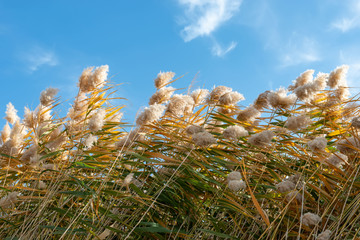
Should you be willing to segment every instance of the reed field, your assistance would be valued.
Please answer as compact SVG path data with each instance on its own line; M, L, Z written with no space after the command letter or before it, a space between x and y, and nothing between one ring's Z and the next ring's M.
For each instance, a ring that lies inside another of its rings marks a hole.
M25 108L24 116L20 119L14 106L8 102L5 118L7 122L1 133L0 162L0 239L122 239L244 239L249 240L272 239L306 239L329 240L360 239L360 131L359 98L357 94L350 95L346 81L347 65L340 66L329 73L317 73L313 70L307 70L289 82L290 86L261 93L248 107L240 104L245 98L239 89L218 85L211 89L201 89L194 86L175 89L170 85L179 78L172 72L160 72L154 80L154 93L149 100L149 105L138 112L135 120L122 115L124 106L116 106L114 99L122 98L115 92L119 86L108 79L108 65L86 68L80 76L78 84L79 91L66 115L60 117L57 110L63 102L57 89L49 88L40 93L40 103L36 109Z

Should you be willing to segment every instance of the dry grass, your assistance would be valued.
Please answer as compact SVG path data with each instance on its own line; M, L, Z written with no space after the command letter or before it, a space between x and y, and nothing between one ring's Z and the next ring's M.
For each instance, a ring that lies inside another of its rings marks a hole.
M344 78L344 74L330 74L333 90L317 86L313 81L310 85L304 102L283 90L263 93L245 112L237 104L240 95L225 87L215 89L208 98L202 99L207 91L198 91L188 95L176 95L168 101L174 88L163 97L158 92L152 103L164 105L150 106L137 120L138 126L128 133L129 126L120 120L122 106L112 106L110 102L115 93L113 86L106 82L107 68L86 69L81 77L81 88L72 108L66 117L59 117L51 113L59 103L59 99L43 96L48 105L41 105L33 112L29 111L22 121L13 124L10 132L5 128L2 134L0 182L1 186L0 239L289 239L360 239L360 169L358 153L360 146L360 140L356 122L360 110L355 104L360 100L356 97L347 98L346 85L333 85L338 82L333 76ZM172 83L173 74L162 73L158 91ZM298 83L292 86L292 92L304 94ZM317 236L326 230L331 230L331 237ZM236 179L226 177L233 171L239 172ZM9 109L8 119L14 118L14 110ZM197 124L191 131L186 128Z

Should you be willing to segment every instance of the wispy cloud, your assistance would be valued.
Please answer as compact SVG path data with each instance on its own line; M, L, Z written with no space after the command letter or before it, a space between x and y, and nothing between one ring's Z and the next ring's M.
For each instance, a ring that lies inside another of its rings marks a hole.
M212 50L212 54L215 56L222 57L224 56L231 51L237 46L237 42L234 42L234 41L229 44L229 46L225 47L221 46L217 41L214 41L213 46L211 50Z
M283 48L283 50L280 56L281 67L287 67L307 63L318 61L321 60L316 41L307 37L302 37L295 33L292 38L290 38L287 44Z
M182 31L181 34L185 42L188 42L200 36L206 36L210 34L214 31L221 25L227 21L238 11L241 4L242 0L178 0L180 4L185 7L185 19L186 25Z
M199 37L209 36L222 25L233 17L235 13L239 10L242 0L178 0L179 4L184 7L185 11L182 23L185 27L181 30L181 35L185 42L189 42ZM216 40L213 42L212 53L213 55L221 57L228 53L236 47L236 43L231 41L230 45L226 48L224 48L218 44Z
M58 64L58 60L56 55L55 54L52 50L45 49L41 47L37 46L36 47L32 47L29 51L22 54L21 58L25 61L27 69L30 73L32 73L36 71L40 68L44 66L55 66Z
M360 27L360 2L357 0L353 0L349 2L347 6L347 10L345 11L344 16L337 19L331 23L331 27L340 31L345 32L352 30L352 29Z

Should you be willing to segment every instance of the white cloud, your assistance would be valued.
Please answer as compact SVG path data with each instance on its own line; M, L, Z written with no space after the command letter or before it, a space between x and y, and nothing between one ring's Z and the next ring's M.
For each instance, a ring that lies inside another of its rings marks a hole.
M353 0L347 5L347 9L344 14L344 17L338 18L338 19L331 23L331 27L340 30L340 31L345 32L352 30L352 29L360 27L360 2L357 0Z
M46 66L56 66L58 63L57 57L53 51L42 48L37 46L32 48L27 52L22 55L22 59L26 62L27 68L30 73L37 71L40 67Z
M178 0L180 4L185 7L185 19L184 21L186 26L184 28L181 32L181 34L185 42L188 42L198 37L203 36L208 36L214 31L227 21L238 11L241 4L242 0Z
M321 59L319 55L317 44L315 40L306 37L302 37L297 34L293 34L293 36L289 39L288 44L283 47L283 50L280 56L281 67L285 67L297 65L307 63L318 61Z
M215 56L222 57L224 56L231 51L237 46L237 42L231 42L228 47L225 48L221 46L218 42L215 41L212 48L212 54Z

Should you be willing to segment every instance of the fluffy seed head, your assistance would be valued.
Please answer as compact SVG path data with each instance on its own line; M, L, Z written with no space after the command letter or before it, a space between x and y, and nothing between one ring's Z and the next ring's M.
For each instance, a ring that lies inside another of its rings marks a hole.
M356 138L353 137L349 137L351 138L344 139L337 142L337 148L341 153L345 154L349 154L356 153L358 149L359 151L360 149L360 140Z
M255 121L256 118L260 117L261 113L259 110L254 107L254 106L251 105L249 106L243 110L240 111L237 117L238 120L241 121L251 122Z
M213 103L219 100L221 97L222 96L227 93L232 91L232 88L231 88L224 86L217 86L219 87L215 87L210 93L209 97L209 101L207 102L212 103Z
M291 181L289 180L285 180L275 185L276 189L280 192L282 193L294 190L296 185Z
M175 74L174 72L162 72L160 71L157 76L157 77L154 81L154 83L156 88L159 89L165 86L174 78Z
M98 67L94 70L94 67L90 67L85 69L79 79L78 85L81 92L85 93L89 92L93 90L97 87L101 88L104 85L107 78L109 67L108 65L105 65Z
M264 108L268 108L270 106L269 103L268 99L268 95L270 92L271 91L266 91L262 93L261 93L254 102L254 106L256 109L260 111L261 110Z
M272 91L268 94L268 100L270 104L273 108L288 108L296 103L296 95L293 94L287 95L287 90L283 88L279 88L276 92Z
M319 72L313 82L312 85L314 91L320 91L325 89L326 87L327 81L329 77L329 74L325 73Z
M244 96L241 94L235 91L231 91L233 92L228 92L222 95L219 99L219 103L222 105L233 105L237 103L242 100L245 100Z
M195 144L201 147L205 147L211 145L211 144L215 144L217 142L213 135L207 132L198 132L193 135L192 138Z
M39 154L37 153L38 149L38 146L34 144L26 150L25 151L21 157L20 158L21 161L25 163L29 163L31 159L31 158L38 157L35 155Z
M321 222L321 218L317 215L313 213L307 212L309 213L305 213L302 217L302 223L307 226L311 226L316 225L320 222Z
M145 108L142 113L140 113L136 120L136 124L139 126L142 126L158 120L161 118L164 112L166 107L164 105L160 104L154 104L147 107Z
M296 190L289 192L286 196L286 200L290 202L294 197L298 202L302 202L302 194Z
M10 193L6 196L1 199L0 200L0 207L5 208L11 207L12 206L17 203L18 200L17 197L19 194L18 192L12 192Z
M330 73L329 78L327 84L330 88L334 89L339 87L340 86L347 86L346 79L346 75L348 71L349 67L348 65L343 65L338 67Z
M310 69L311 70L307 70L300 75L297 79L293 81L293 85L291 85L287 88L291 91L310 82L312 81L314 72L315 72L314 70Z
M205 132L205 129L203 127L196 125L191 125L189 126L185 129L185 130L187 134L192 135L196 133L203 132Z
M209 95L210 94L209 90L205 89L196 89L198 90L194 90L190 95L193 99L196 106L197 105L202 104Z
M351 121L351 126L355 128L360 128L360 117L358 116L359 117L354 117Z
M97 141L97 137L91 134L85 139L84 144L87 149L91 149Z
M327 164L331 164L337 167L337 168L341 167L344 163L347 163L348 157L345 155L341 153L334 153L336 154L332 154L329 158L326 159L325 163Z
M108 75L109 67L108 65L103 65L99 67L97 67L94 71L94 72L92 76L92 80L94 85L94 87L98 87L100 88L104 85Z
M51 104L52 103L55 96L58 92L59 90L55 88L47 88L47 89L41 92L40 97L40 102L43 106L47 106Z
M106 113L105 109L101 108L99 109L98 109L94 115L90 118L88 126L89 126L89 130L94 132L97 131L101 130L104 124L104 120Z
M257 133L253 135L248 138L248 143L254 145L258 147L263 147L269 144L270 143L272 138L273 138L274 134L271 130L268 130Z
M301 115L290 117L287 120L284 126L293 131L296 131L308 126L311 122L311 120L309 116L305 114L301 114Z
M152 105L158 103L162 103L169 100L170 99L172 95L175 90L175 88L171 87L163 87L154 93L151 97L149 101L149 105Z
M134 179L133 175L134 177L134 173L131 173L127 175L124 180L123 183L124 186L128 186L129 185L133 182Z
M242 178L242 176L240 172L237 171L233 171L229 173L227 177L227 181L229 182L233 180L241 180Z
M228 139L239 139L237 138L248 136L248 131L246 130L241 126L233 125L235 126L230 126L225 129L223 133L223 136Z
M319 151L324 151L325 148L327 144L327 141L325 137L316 137L316 138L312 140L307 143L310 150L314 152Z
M176 116L187 115L191 113L193 109L194 105L194 101L193 98L187 95L175 94L170 100L169 104L168 104L166 112L168 112Z
M8 139L9 141L11 130L11 129L7 121L6 123L2 131L1 130L1 135L2 143L5 143Z
M324 231L317 236L317 240L329 240L332 232L330 232L332 231L328 229Z
M13 124L20 119L19 118L17 115L17 110L16 110L11 102L9 102L6 107L6 116L4 117L9 123Z
M235 192L237 192L246 188L246 183L242 180L231 180L230 182L229 180L228 187L229 189Z

